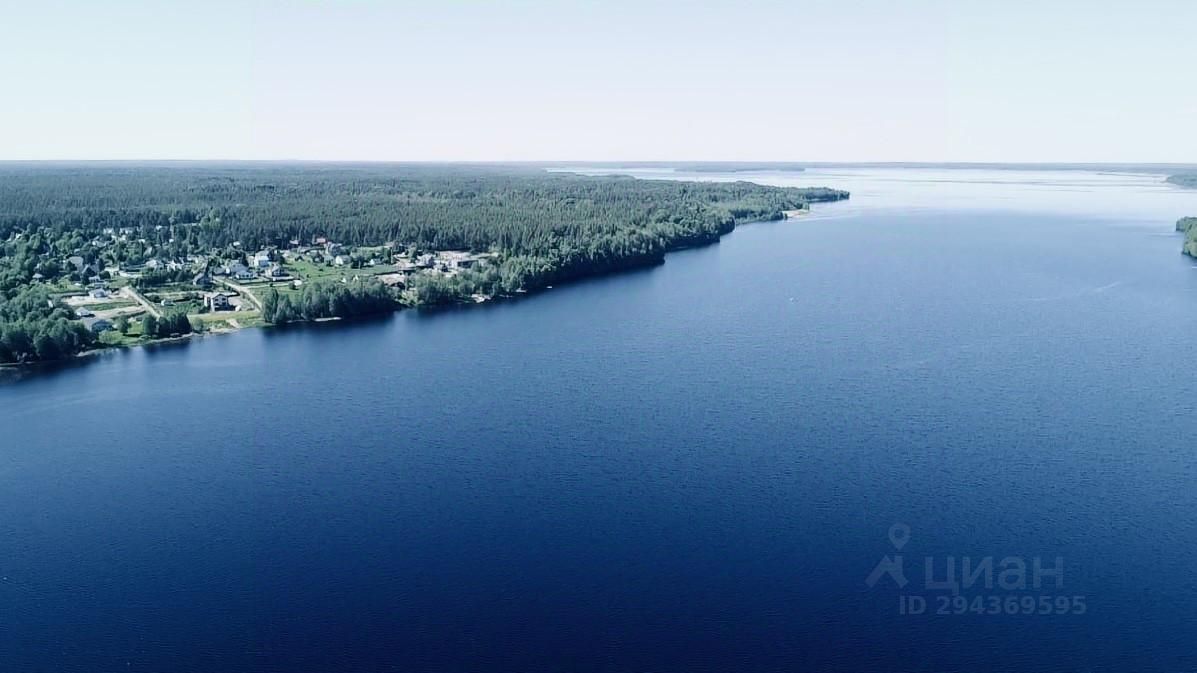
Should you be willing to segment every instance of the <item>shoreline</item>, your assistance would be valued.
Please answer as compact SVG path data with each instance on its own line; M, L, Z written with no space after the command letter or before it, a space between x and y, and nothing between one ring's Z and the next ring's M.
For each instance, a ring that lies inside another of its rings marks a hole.
M726 231L718 233L708 238L687 239L667 248L659 258L643 259L632 259L628 265L587 274L563 278L543 287L480 299L424 306L398 305L392 312L358 316L350 318L330 317L307 321L296 321L276 324L272 323L241 327L215 329L164 338L141 341L137 343L108 346L82 351L70 357L56 360L15 363L0 363L0 370L21 371L79 362L105 353L156 345L188 342L193 339L205 337L232 334L251 329L267 329L298 325L326 323L390 315L407 310L434 309L477 306L495 303L520 300L551 289L558 284L565 284L663 265L670 252L701 248L718 243L723 237L732 233L739 227L764 222L790 220L810 215L812 202L806 209L782 211L779 218L760 218L732 224Z

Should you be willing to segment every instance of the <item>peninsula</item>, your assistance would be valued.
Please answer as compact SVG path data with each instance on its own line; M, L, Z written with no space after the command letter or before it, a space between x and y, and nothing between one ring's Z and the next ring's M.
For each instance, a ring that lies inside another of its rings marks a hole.
M751 184L656 181L550 173L539 167L505 165L197 163L126 164L122 163L10 164L0 167L0 364L56 360L96 348L125 346L205 332L389 312L402 307L481 302L523 294L578 278L660 263L670 250L712 243L744 222L781 219L816 202L849 198L846 192L824 188L796 189Z

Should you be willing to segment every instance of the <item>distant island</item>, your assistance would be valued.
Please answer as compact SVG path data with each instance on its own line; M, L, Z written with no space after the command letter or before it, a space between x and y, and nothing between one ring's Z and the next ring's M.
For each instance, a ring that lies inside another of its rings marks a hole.
M623 162L599 161L597 162L546 162L535 166L567 172L579 168L596 169L653 169L687 173L729 173L752 172L804 172L808 164L791 162L748 162L726 161L688 162L631 161Z
M1197 188L1197 173L1184 173L1186 174L1171 175L1165 180L1169 183L1188 188Z
M750 163L728 162L715 162L713 163L693 163L671 164L672 167L681 172L710 173L764 172L802 172L806 170L803 165L790 163Z
M480 302L519 295L578 278L660 263L668 251L714 242L743 222L782 219L815 203L849 198L843 190L769 187L745 182L711 183L640 180L555 173L529 166L352 164L260 164L0 164L0 365L63 359L85 351L261 325L355 317L411 307Z

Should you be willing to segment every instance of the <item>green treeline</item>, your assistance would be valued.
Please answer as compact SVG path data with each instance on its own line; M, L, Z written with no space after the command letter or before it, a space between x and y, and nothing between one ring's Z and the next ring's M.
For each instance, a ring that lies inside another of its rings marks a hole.
M10 294L0 293L0 363L16 363L55 360L76 354L94 343L94 337L80 322L71 320L71 312L59 302L53 301L45 289L38 287L27 287Z
M634 247L652 248L660 237L700 235L719 229L727 219L778 216L782 210L801 208L807 202L847 198L845 192L768 187L746 183L693 183L639 180L622 177L585 177L512 167L345 167L181 168L33 168L21 170L0 166L0 240L9 240L14 233L39 233L51 243L67 236L65 255L84 247L89 237L105 229L132 229L127 248L138 248L137 241L156 243L162 255L183 254L240 241L247 248L324 236L348 245L374 245L390 240L431 249L503 250L515 254L542 256L572 244L600 250Z
M148 313L141 318L142 336L152 338L163 338L186 335L192 332L193 328L186 313L181 311L175 311L158 318Z
M397 307L395 296L386 286L376 281L368 280L359 283L345 284L331 281L313 282L304 285L301 291L295 294L282 294L272 287L263 299L262 319L275 324L331 318L347 318L391 312Z
M1197 258L1197 217L1187 217L1179 220L1176 225L1177 231L1181 232L1185 234L1185 240L1183 246L1183 253Z
M174 270L159 269L142 272L140 276L132 281L133 285L138 288L150 288L165 285L169 283L185 281L195 273L189 269L182 268Z

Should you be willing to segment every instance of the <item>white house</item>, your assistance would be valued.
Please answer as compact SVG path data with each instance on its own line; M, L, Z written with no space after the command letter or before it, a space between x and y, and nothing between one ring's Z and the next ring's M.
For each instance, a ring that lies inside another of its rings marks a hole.
M218 292L205 297L205 302L212 311L231 310L231 305L228 295L222 292Z

